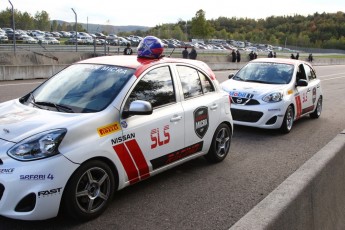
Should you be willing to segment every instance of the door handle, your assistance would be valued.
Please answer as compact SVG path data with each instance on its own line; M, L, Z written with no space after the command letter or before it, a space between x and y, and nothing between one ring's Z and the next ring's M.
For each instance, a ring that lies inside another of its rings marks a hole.
M170 121L171 122L176 122L182 119L182 116L178 115L173 115L175 116L171 118Z

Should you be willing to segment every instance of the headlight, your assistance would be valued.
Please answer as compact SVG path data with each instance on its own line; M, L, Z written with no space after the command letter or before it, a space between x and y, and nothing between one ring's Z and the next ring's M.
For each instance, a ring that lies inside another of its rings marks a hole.
M25 161L36 160L53 156L59 154L58 147L60 144L67 131L66 129L57 129L55 130L51 130L36 134L32 136L21 141L8 150L8 155L13 158L21 161Z
M282 100L283 98L283 94L279 92L274 92L276 93L272 93L265 95L262 99L262 100L269 103L274 102L278 102Z

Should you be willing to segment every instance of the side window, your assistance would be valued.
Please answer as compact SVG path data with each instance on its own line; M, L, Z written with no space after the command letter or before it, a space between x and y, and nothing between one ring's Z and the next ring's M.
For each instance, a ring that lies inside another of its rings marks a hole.
M142 77L139 82L131 93L127 102L125 106L129 106L129 103L135 100L140 100L149 101L152 105L153 109L154 108L161 106L171 103L176 102L176 100L174 88L170 69L167 65L163 67L160 67L152 70Z
M203 90L203 91L205 94L211 92L215 91L213 84L212 84L210 79L205 75L203 73L199 72L199 75L200 77Z
M307 78L310 80L308 81L315 79L316 77L315 73L314 72L308 65L304 65L305 70Z
M300 78L301 79L307 80L305 71L303 65L301 65L303 64L299 65L298 70L296 77L297 77L297 82Z
M215 90L213 85L207 76L202 73L199 71L193 68L185 66L177 66L178 73L179 75L183 90L184 98L186 99L205 94L211 92Z

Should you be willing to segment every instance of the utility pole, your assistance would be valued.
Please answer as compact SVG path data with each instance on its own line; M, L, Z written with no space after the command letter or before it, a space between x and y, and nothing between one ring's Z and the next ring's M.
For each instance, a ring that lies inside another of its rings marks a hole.
M14 13L14 9L13 5L10 0L8 0L12 7L12 21L13 37L13 45L14 43L13 49L14 47L14 54L16 51L16 44L15 29L15 24Z

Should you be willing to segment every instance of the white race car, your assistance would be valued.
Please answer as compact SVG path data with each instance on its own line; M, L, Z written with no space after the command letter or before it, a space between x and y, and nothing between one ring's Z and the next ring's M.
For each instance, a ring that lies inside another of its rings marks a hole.
M230 99L227 93L223 91L210 68L203 62L191 60L160 57L160 44L149 39L143 40L142 50L143 56L107 56L81 61L66 68L23 97L0 104L0 215L11 218L27 220L41 220L57 216L60 209L66 214L79 220L85 220L97 217L105 210L115 191L145 179L179 164L203 155L209 161L215 163L224 160L230 148L233 126L230 110ZM145 53L153 53L153 57Z
M284 133L289 133L293 125L294 121L305 115L309 115L313 118L318 118L321 113L323 96L320 81L316 76L315 71L309 63L299 60L270 58L254 59L247 64L234 75L229 76L230 79L221 84L222 88L229 93L231 100L231 111L235 124L270 129L279 129Z

